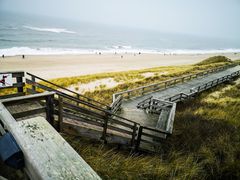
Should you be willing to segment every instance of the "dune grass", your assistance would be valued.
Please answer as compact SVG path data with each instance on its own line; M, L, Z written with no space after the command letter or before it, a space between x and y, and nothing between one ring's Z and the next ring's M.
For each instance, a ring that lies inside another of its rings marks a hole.
M205 65L214 63L227 62L231 62L231 59L228 58L224 56L212 56L214 57L210 57L196 64L197 65Z
M240 115L239 111L240 99L240 84L229 84L226 86L222 85L203 93L195 99L184 103L178 104L174 127L173 135L166 141L162 144L162 154L151 155L149 154L132 154L128 151L121 150L115 147L108 145L107 146L95 141L80 137L76 137L64 134L63 136L103 179L240 179ZM94 75L55 79L52 82L65 87L79 83L87 83L99 79L112 77L117 81L123 81L123 83L114 88L108 89L99 89L93 92L87 92L86 95L98 100L106 102L111 102L111 96L113 93L142 85L150 84L155 82L168 79L182 75L193 73L230 63L228 60L224 61L220 60L208 60L208 63L192 65L182 66L161 67L135 71L112 73L103 73ZM154 76L146 78L141 74L153 71ZM13 92L11 88L0 92L1 95ZM0 165L0 172L8 172L8 169ZM9 178L19 177L9 170ZM168 72L163 74L161 72Z
M103 179L240 179L240 114L239 110L240 104L240 84L228 84L227 87L223 85L202 94L195 99L184 103L178 104L174 127L173 135L169 139L163 143L162 150L162 154L154 155L145 154L135 155L125 151L120 151L114 147L106 146L96 142L79 137L64 135L67 140Z
M104 86L101 87L92 92L85 92L84 96L85 95L96 100L106 103L111 103L112 98L112 94L121 91L157 82L166 80L184 75L196 73L209 69L214 68L228 64L232 63L228 58L224 58L221 56L216 56L211 58L215 59L213 60L210 58L202 61L205 63L200 63L192 65L172 66L166 66L137 70L119 72L103 73L88 75L79 76L73 77L60 78L49 80L53 83L61 86L66 88L73 85L85 84L97 80L108 78L113 78L113 80L117 82L121 82L122 83L113 88L107 88ZM5 89L0 91L0 95L15 93L17 89ZM150 77L145 77L143 73L153 73L154 75ZM54 87L43 82L40 83L46 85L50 87ZM78 88L74 89L77 90Z

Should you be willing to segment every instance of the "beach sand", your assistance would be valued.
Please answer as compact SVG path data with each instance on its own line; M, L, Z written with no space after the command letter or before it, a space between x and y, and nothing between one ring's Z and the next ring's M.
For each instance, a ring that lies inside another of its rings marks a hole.
M193 64L201 61L202 60L215 55L223 55L228 57L233 60L240 59L240 53L234 54L235 53L219 54L202 54L180 55L170 55L148 54L132 54L104 54L100 55L96 54L78 55L58 55L30 56L26 55L24 60L21 56L6 57L4 58L0 58L0 72L15 71L24 71L29 72L41 77L48 79L52 79L62 77L66 77L83 75L100 73L105 72L114 72L121 71L134 70L155 67L161 66L182 65Z

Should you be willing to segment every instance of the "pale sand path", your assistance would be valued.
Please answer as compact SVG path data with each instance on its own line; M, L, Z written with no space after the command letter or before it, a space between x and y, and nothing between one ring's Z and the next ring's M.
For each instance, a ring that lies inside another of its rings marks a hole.
M114 72L121 71L134 70L154 67L163 66L178 65L193 64L198 62L211 56L217 55L217 54L191 55L169 55L145 54L138 55L128 54L122 54L124 58L121 58L121 54L111 54L93 55L90 54L86 55L58 55L36 56L27 56L23 59L19 56L0 58L0 71L17 71L21 70L26 71L47 79L51 79L61 77L66 77L107 72ZM219 55L225 55L233 60L240 59L240 53L237 54L230 53L226 54L218 54Z

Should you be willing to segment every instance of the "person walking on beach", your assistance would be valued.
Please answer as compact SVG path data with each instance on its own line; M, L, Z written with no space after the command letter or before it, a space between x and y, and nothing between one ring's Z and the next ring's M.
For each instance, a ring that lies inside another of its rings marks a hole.
M2 58L4 58L5 57L3 53Z
M22 55L22 59L26 58L25 57L25 55Z

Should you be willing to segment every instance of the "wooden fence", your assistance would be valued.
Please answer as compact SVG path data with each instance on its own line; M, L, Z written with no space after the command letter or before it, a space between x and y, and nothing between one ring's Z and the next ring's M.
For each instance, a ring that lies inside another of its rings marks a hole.
M48 91L52 91L56 92L60 94L61 93L64 95L68 95L70 98L70 95L73 99L74 97L77 99L93 104L93 105L107 109L109 109L109 106L105 104L99 102L93 99L82 95L76 92L70 90L59 85L53 83L42 78L27 72L26 74L30 77L26 78L26 83L32 85L32 89L28 89L29 93L30 91L33 93L38 93L37 89L39 85L40 90L41 89L43 89ZM41 80L41 84L39 83Z
M55 98L56 105L54 113L59 116L59 129L61 130L63 129L64 119L71 119L75 121L80 122L89 127L93 128L101 134L101 139L107 143L109 133L110 134L116 134L125 138L129 140L128 144L134 146L139 126L141 126L135 122L119 116L113 113L119 108L118 104L121 102L121 98L119 96L117 103L108 106L91 99L81 95L78 96L79 98L65 93L68 92L72 93L72 91L67 91L66 89L47 81L32 74L26 73L32 78L26 78L26 83L31 85L31 89L27 88L27 93L37 93L43 91L52 91L56 93ZM78 123L74 124L71 125L76 127ZM57 87L59 89L54 89L53 87ZM36 80L42 80L37 82Z
M212 69L201 72L194 74L187 75L180 77L171 79L166 81L162 81L158 83L151 84L146 86L143 86L136 88L120 92L113 94L113 102L115 102L117 98L117 97L121 95L124 98L131 98L139 96L146 94L164 89L165 89L168 87L170 87L179 83L182 83L198 77L207 75L211 73L215 73L216 72L221 71L230 67L237 66L234 64L230 64L228 65L227 65Z
M5 105L6 106L10 106L15 105L17 109L18 108L22 106L20 105L30 102L38 102L42 104L42 105L34 109L29 109L31 110L26 109L22 111L18 112L13 112L11 115L16 119L34 116L38 114L46 113L46 118L48 122L52 125L54 125L54 118L53 114L54 110L54 105L53 100L55 92L45 92L44 93L26 96L22 96L9 98L1 100L1 103Z
M2 125L4 129L8 131L12 134L24 155L25 166L22 170L27 174L28 178L33 179L63 179L67 177L71 179L101 179L91 168L60 135L51 127L51 125L56 127L54 117L54 110L56 106L54 99L55 92L43 92L44 93L9 98L0 100L0 126ZM37 109L28 110L29 103L40 105ZM39 117L39 113L41 117L43 112L47 118ZM20 111L16 113L11 111L17 111L19 107ZM8 109L14 105L15 109ZM25 118L23 120L18 118ZM45 122L46 120L50 123Z
M120 110L123 98L121 95L117 97L114 102L110 105L110 110L111 108L112 113L116 113L119 109Z
M145 92L145 91L148 86L150 88L146 92L150 92L154 90L159 90L159 87L163 86L165 88L176 83L184 81L189 78L189 79L196 78L199 74L191 75L155 84L116 94L115 95L114 102L109 106L79 94L29 73L27 73L26 82L27 86L26 91L29 94L34 94L45 91L51 91L55 93L44 99L45 103L45 106L39 109L34 110L17 114L12 114L16 117L20 118L25 116L28 114L40 113L46 110L48 122L52 123L55 122L55 127L60 131L65 129L64 125L66 124L70 127L75 128L79 126L83 126L83 128L91 128L97 131L103 141L108 142L110 135L116 136L120 136L127 139L127 145L138 150L145 147L140 144L151 144L156 145L164 138L171 134L174 116L170 115L174 113L174 108L171 110L167 126L168 127L164 130L142 126L135 122L119 116L114 113L119 110L125 94L131 93L135 91ZM240 75L240 70L227 76L222 77L192 89L189 94L181 93L167 99L167 101L174 102L182 101L192 97L197 93L229 80ZM147 108L152 105L151 111L154 113L160 113L158 106L169 106L169 103L156 101L157 100L150 97L146 100L138 104L139 108ZM16 88L18 88L20 95L24 95L23 89L24 83L22 80L24 73L19 71L17 74L12 73L14 77L18 77ZM216 69L200 73L202 75L218 71L225 68L223 67ZM70 124L68 120L73 121Z

